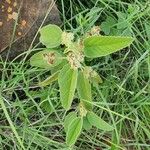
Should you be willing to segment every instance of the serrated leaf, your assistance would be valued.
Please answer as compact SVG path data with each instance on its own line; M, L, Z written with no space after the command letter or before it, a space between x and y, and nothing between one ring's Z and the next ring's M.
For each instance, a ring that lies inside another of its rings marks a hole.
M87 116L83 118L83 127L85 130L89 130L93 127L92 126L89 121L88 122Z
M40 29L40 36L41 34L40 38L40 42L48 48L51 48L58 47L61 43L62 30L56 25L52 24L48 24L50 25L47 25Z
M116 24L116 20L110 16L108 16L106 20L107 21L102 22L101 27L102 31L107 35L109 35L111 30L112 30L112 26Z
M94 113L92 112L88 112L87 115L88 120L90 123L92 125L102 130L107 131L112 131L114 128L102 119Z
M52 83L58 79L58 76L60 71L58 71L56 72L49 77L45 80L39 83L40 84L38 85L43 87L48 85Z
M128 17L126 13L119 12L117 13L118 17L118 20L117 29L124 29L130 26L129 25L129 24L127 20L128 20L127 17Z
M53 50L49 51L51 50L46 49L46 50L41 51L35 54L30 58L30 62L31 66L33 66L43 68L50 69L60 64L62 60L60 59L61 55L57 52Z
M94 58L108 55L115 52L128 46L133 42L133 38L129 37L121 37L113 36L115 37L111 36L92 36L94 37L89 37L84 40L84 48L85 56L92 58Z
M77 139L79 136L82 130L83 122L83 118L77 117L77 118L73 120L69 126L66 137L66 142L68 146L70 146L74 145L77 140Z
M102 22L101 27L102 31L107 35L111 34L110 33L110 29L111 29L108 23L106 22Z
M60 72L58 79L59 86L60 90L60 100L62 104L63 107L67 110L69 110L71 106L73 99L77 83L78 70L75 70L71 68L69 64L68 64L64 66Z
M77 114L75 112L71 112L65 117L64 126L65 132L67 133L69 125L70 125L73 120L77 118Z
M92 110L92 104L88 103L89 102L92 102L91 86L91 85L88 79L88 78L84 72L80 71L78 75L77 92L78 90L79 97L83 103L86 109L91 110ZM87 102L85 101L89 101Z

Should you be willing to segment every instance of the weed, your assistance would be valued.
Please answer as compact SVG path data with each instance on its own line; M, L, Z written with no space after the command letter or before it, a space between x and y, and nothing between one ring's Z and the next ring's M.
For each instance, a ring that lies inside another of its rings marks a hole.
M114 129L111 126L92 112L93 107L92 102L92 96L91 83L95 86L102 82L100 77L97 72L92 69L91 67L87 66L84 60L85 57L91 58L95 58L104 56L108 55L128 46L133 42L133 38L128 37L106 36L101 36L99 32L100 32L100 28L98 26L94 26L91 30L81 37L78 36L77 40L74 38L74 34L61 31L61 30L58 26L50 24L40 29L40 42L44 44L47 48L33 55L30 60L31 65L34 66L52 70L56 68L52 75L45 80L39 85L47 85L58 79L58 82L60 90L60 100L63 107L66 111L70 110L75 93L77 88L78 94L77 98L81 100L79 104L76 109L75 107L75 112L69 113L65 118L64 124L66 133L66 142L69 147L73 146L81 132L83 127L90 129L91 128L86 126L95 126L100 129L106 131L110 131ZM60 47L61 44L63 48Z

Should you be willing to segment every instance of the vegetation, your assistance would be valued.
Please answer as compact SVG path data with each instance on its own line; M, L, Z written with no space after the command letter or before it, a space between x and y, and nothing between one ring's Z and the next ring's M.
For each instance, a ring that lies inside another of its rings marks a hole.
M150 11L149 2L145 0L125 1L115 0L111 1L105 0L91 0L87 1L77 0L58 0L57 3L59 6L63 22L62 27L65 31L74 33L76 38L82 37L95 25L100 26L101 30L101 35L114 36L127 36L134 37L135 40L132 45L119 52L99 58L95 58L95 54L92 58L85 58L86 65L95 70L101 77L104 82L96 86L92 86L92 102L93 110L83 122L89 121L97 127L101 118L108 124L112 125L114 129L110 132L103 131L98 128L87 126L84 127L91 130L83 129L81 135L77 135L74 139L78 138L74 146L70 148L80 150L84 149L91 150L107 149L116 150L125 149L150 150L150 110L150 48L150 19L149 15ZM67 125L70 120L70 116L75 118L70 125L72 129L78 123L78 129L81 130L81 122L74 112L79 100L76 92L72 104L71 110L67 111L70 107L66 106L62 107L61 94L59 96L59 88L57 82L46 86L49 82L56 80L59 61L55 64L57 67L52 69L54 74L53 78L49 77L51 71L47 68L38 68L30 66L30 63L35 66L36 61L28 60L31 53L36 53L33 57L37 55L37 51L43 50L43 48L34 47L18 57L22 58L19 62L15 60L8 62L1 59L0 64L1 71L0 92L0 149L43 149L69 149L68 145L72 145L75 141L70 140L67 143L72 143L67 145L66 140L71 139L69 134L66 135L65 131L69 130ZM51 48L57 46L61 43L48 43ZM40 40L44 45L48 44L41 36ZM85 51L86 55L91 57L92 54ZM76 135L74 131L71 131L73 136ZM59 58L60 55L57 51L56 54ZM42 65L42 61L37 65ZM87 100L82 102L87 104ZM98 52L96 55L101 56ZM59 87L61 82L59 80ZM80 79L82 79L82 73Z
M75 39L74 34L70 32L63 32L57 25L49 24L40 29L40 42L44 44L45 48L31 57L30 61L30 65L51 70L51 76L44 81L38 84L41 86L46 86L58 79L59 88L60 92L60 101L64 109L68 111L73 107L71 107L75 94L77 88L77 94L76 98L80 100L80 104L75 108L75 112L71 112L65 117L64 126L66 134L66 141L67 145L71 148L75 143L78 137L82 131L82 128L89 129L95 126L100 129L106 131L110 131L114 129L111 126L92 112L93 106L91 84L98 87L102 80L98 74L98 73L93 70L92 67L86 66L85 58L95 58L105 56L128 46L133 42L133 38L129 37L105 36L100 35L99 31L100 31L99 27L94 26L91 30L82 37ZM64 45L64 48L59 47ZM46 106L49 105L51 104L46 104ZM89 126L89 128L86 127Z

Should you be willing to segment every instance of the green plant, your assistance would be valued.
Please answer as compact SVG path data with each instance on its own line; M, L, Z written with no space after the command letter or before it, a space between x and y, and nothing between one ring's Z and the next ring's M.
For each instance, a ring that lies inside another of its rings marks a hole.
M74 145L83 128L88 130L93 126L105 131L109 131L113 130L113 127L103 120L97 115L93 111L92 98L92 94L91 85L97 86L98 84L102 82L101 78L97 72L93 70L91 66L86 66L85 57L91 58L95 58L105 56L115 52L128 46L133 42L133 38L129 37L121 37L105 36L101 36L99 27L94 27L87 33L83 36L79 38L75 38L74 34L72 33L63 32L58 26L50 24L44 27L40 31L40 42L47 47L46 48L32 56L30 60L31 65L51 70L51 76L44 81L38 84L41 86L46 86L50 84L58 79L58 81L60 92L60 100L63 107L67 112L71 107L72 102L74 98L76 89L77 89L77 97L80 101L77 107L76 111L68 113L65 118L64 123L64 127L66 134L66 142L68 146Z
M130 36L132 35L131 28L133 23L133 19L131 19L137 12L138 14L139 8L137 5L131 6L133 5L128 5L128 10L127 8L126 12L118 11L116 12L117 18L117 19L114 17L107 15L106 21L105 19L101 24L101 29L105 34L106 35L117 35Z

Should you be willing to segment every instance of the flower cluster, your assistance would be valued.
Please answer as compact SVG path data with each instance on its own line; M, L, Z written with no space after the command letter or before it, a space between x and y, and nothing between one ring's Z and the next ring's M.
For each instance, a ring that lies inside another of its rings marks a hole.
M85 108L83 103L81 101L79 105L80 116L85 117L86 116L87 112L86 108Z
M67 32L63 32L62 35L62 40L61 44L67 46L65 47L70 47L70 44L71 46L73 39L74 41L74 34L70 32L69 33Z
M83 56L82 52L79 52L75 53L70 51L67 56L67 59L70 64L72 69L77 70L75 69L81 68L82 65L81 64L84 60L84 54Z
M56 56L55 57L55 53L47 53L49 54L46 53L44 54L43 55L44 59L48 62L47 63L52 65L53 64L54 64Z

